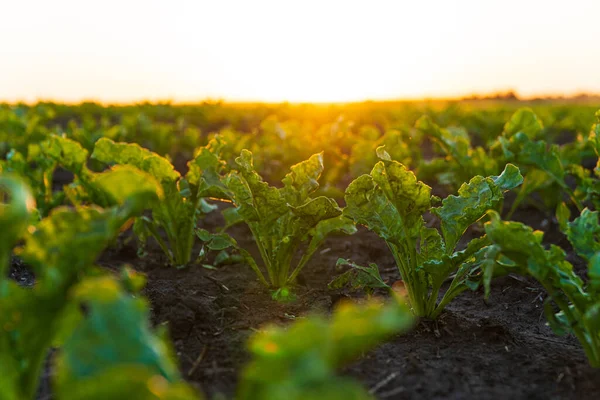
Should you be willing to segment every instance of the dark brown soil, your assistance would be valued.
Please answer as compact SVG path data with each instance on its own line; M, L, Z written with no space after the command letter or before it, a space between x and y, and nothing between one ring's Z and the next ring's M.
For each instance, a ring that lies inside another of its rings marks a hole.
M494 281L491 299L485 303L482 291L462 293L436 321L423 321L410 333L395 337L340 372L360 381L380 399L596 399L600 390L600 371L590 367L577 341L572 337L558 337L546 326L543 311L544 291L532 280L510 276ZM166 267L160 250L151 247L150 255L144 259L137 258L134 240L122 239L117 246L106 251L99 261L100 265L115 270L127 263L148 276L145 292L151 303L153 323L168 323L183 375L210 398L219 393L231 398L235 393L238 375L249 357L245 349L246 340L256 330L268 323L285 324L313 312L328 312L343 298L360 294L327 290L327 284L337 273L335 266L338 257L349 258L358 263L376 262L384 278L393 282L400 277L384 241L361 228L356 235L330 238L300 276L296 302L284 304L273 301L249 268L243 265L231 265L212 270L197 266L179 270ZM513 218L547 231L546 240L566 247L566 242L551 220L535 209L523 209ZM245 226L239 224L230 231L242 246L254 250L252 238ZM13 262L12 277L29 285L32 278L18 263ZM51 398L48 382L51 370L46 369L39 398ZM221 225L220 215L215 213L202 222L208 230ZM581 262L570 253L568 258L577 265Z

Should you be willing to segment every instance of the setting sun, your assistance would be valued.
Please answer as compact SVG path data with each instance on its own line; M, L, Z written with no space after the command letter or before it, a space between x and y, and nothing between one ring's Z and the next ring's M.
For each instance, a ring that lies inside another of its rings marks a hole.
M396 1L307 1L297 2L265 1L106 1L91 7L89 3L72 0L44 1L27 0L2 4L3 23L0 32L4 39L0 55L0 101L55 99L67 101L90 99L112 102L167 99L178 101L191 101L212 98L240 101L332 102L377 99L440 97L508 90L515 90L526 96L541 94L569 94L600 91L600 55L598 51L600 2L581 0L570 3L568 8L559 1L438 1L418 2Z

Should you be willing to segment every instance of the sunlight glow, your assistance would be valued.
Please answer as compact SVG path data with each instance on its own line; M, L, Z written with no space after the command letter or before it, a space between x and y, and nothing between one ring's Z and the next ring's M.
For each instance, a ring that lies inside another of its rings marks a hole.
M21 0L4 2L0 6L3 22L0 26L0 101L51 99L74 101L92 99L113 102L152 100L196 101L208 98L222 98L235 101L297 101L315 102L455 96L514 89L522 95L600 92L600 53L597 48L600 31L600 0L556 1L552 0L436 1L238 1L176 0L172 1L126 0L87 1L65 0Z

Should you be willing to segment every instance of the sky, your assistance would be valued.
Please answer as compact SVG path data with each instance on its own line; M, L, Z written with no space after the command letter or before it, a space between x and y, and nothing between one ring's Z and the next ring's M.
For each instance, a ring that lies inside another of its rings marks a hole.
M78 102L84 100L118 102L169 100L179 102L221 99L232 101L305 102L327 102L455 96L513 90L522 96L549 95L568 95L584 92L600 93L600 0L519 0L388 1L284 0L275 1L257 0L163 0L2 0L0 6L0 101L35 101L39 99Z

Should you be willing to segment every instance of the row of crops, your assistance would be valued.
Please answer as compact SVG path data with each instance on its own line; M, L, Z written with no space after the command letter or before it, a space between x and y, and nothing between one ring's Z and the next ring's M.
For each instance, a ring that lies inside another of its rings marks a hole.
M229 264L251 269L275 302L295 302L297 279L327 240L340 240L365 228L386 242L402 280L392 285L381 277L377 264L359 265L339 253L341 273L330 282L331 290L346 288L367 299L359 304L343 304L330 316L305 317L285 328L272 326L255 333L247 343L251 358L240 374L236 399L371 398L372 394L355 380L337 375L339 368L395 334L406 332L421 319L436 320L456 297L469 289L489 298L494 280L510 274L536 280L548 294L543 306L548 323L558 335L574 334L592 366L600 368L600 224L597 210L600 203L600 111L585 105L545 105L516 109L513 104L497 104L492 107L446 105L376 104L329 106L204 105L200 106L139 105L126 107L68 106L49 104L0 106L0 363L0 399L35 399L41 374L51 363L53 395L59 399L198 399L202 395L182 378L165 327L151 327L149 305L143 294L145 277L127 265L117 274L94 265L101 254L123 237L135 240L139 259L157 247L164 257L165 269L218 268ZM566 246L545 243L543 233L513 219L524 206L539 208L565 236ZM9 278L12 265L22 262L35 274L35 284L30 288ZM240 245L229 232L237 225L245 225L254 239L254 248ZM219 213L223 222L218 228L203 224L207 216Z

